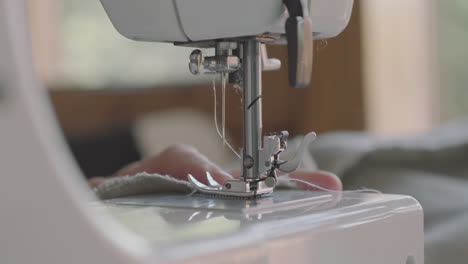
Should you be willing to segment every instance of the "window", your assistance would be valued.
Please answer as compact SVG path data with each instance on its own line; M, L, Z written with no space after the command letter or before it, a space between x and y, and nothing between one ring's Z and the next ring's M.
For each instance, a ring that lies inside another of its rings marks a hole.
M440 111L441 119L445 120L468 115L468 14L468 2L464 0L454 0L450 1L435 1L438 13L439 23L438 27L440 74L440 79L441 85L439 93Z
M362 24L363 29L364 77L366 85L366 104L367 126L371 132L394 135L419 133L450 119L459 118L468 114L468 56L466 50L468 46L468 2L463 0L445 1L437 1L415 0L411 1L401 0L386 1L362 0L363 11Z

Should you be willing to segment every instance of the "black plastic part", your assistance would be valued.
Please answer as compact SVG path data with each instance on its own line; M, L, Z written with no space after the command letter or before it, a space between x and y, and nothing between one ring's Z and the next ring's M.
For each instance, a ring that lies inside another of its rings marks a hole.
M302 17L303 15L303 8L302 4L300 0L283 0L283 2L286 6L290 17L295 17L297 16Z
M286 33L287 44L288 52L288 75L290 85L297 88L296 78L297 74L298 56L298 24L301 18L296 16L292 17L290 16L286 21L285 27Z
M306 69L298 69L298 67L304 67L299 62L301 58L297 57L299 56L299 36L298 36L300 28L298 24L306 22L304 16L304 8L303 3L299 0L283 0L284 5L288 8L289 17L286 21L285 27L286 37L288 45L288 58L289 84L294 87L299 88L304 88L308 86L308 81L306 82L303 80L298 80L298 70L304 71ZM307 45L307 43L300 43L304 45ZM303 47L306 49L309 47Z

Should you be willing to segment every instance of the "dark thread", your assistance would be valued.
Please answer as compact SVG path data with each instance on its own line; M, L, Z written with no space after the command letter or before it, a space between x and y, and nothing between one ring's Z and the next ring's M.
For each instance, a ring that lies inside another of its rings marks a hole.
M249 109L257 102L261 99L261 95L256 98L248 105L247 110L251 110Z

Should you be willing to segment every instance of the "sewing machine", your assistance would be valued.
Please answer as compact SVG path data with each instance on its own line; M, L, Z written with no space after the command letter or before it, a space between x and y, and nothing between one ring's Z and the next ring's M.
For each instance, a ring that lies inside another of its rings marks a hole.
M297 150L286 150L288 133L283 131L262 136L261 97L261 71L278 69L281 62L267 57L266 44L288 44L289 78L291 86L307 87L310 81L314 39L335 37L347 26L352 10L353 0L255 0L173 0L100 0L118 32L134 40L167 42L199 48L212 47L216 51L214 56L206 56L196 48L189 58L189 71L194 74L219 74L223 84L228 82L243 88L244 130L244 146L242 156L242 178L224 183L215 182L207 173L209 187L190 176L191 185L204 195L195 197L176 195L126 197L100 202L95 199L87 187L60 134L44 89L40 85L33 71L23 0L0 0L0 121L2 133L0 139L0 168L3 182L0 186L0 207L2 211L0 230L0 262L5 263L300 263L423 263L423 240L422 209L417 201L407 196L360 193L308 192L296 190L274 191L277 181L276 171L290 172L296 169L308 144L315 138L315 133L309 133ZM249 199L225 199L218 196L236 197Z
M244 197L254 197L272 193L277 182L276 170L288 173L293 171L297 168L308 145L316 137L315 133L308 133L297 151L286 152L288 132L282 131L262 136L262 71L278 70L281 66L280 60L268 58L266 44L286 44L288 48L289 70L289 81L292 87L307 88L312 74L313 39L327 38L335 36L345 28L349 20L353 4L352 0L327 1L279 0L245 1L221 1L215 0L193 1L139 1L133 4L127 1L101 0L106 11L117 30L123 35L131 39L142 41L170 42L180 45L202 48L215 48L215 56L204 56L201 50L197 49L192 52L189 59L189 69L192 74L219 74L222 82L223 121L226 81L241 88L243 96L244 127L244 143L242 157L242 179L218 183L207 173L209 187L189 175L189 179L200 192L214 195Z

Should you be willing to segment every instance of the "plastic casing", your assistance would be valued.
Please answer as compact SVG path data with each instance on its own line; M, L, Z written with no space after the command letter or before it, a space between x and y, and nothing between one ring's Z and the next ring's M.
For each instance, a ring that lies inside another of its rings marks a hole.
M143 41L166 42L183 42L259 35L265 33L284 33L284 24L288 15L281 0L151 0L100 0L115 27L124 36L131 39ZM352 12L353 0L309 0L310 13L315 39L322 39L334 37L344 30L348 23Z
M196 263L302 263L336 264L341 263L420 264L424 263L423 244L423 216L421 207L415 199L408 196L370 193L322 193L294 190L277 190L273 195L254 200L244 200L214 197L202 195L172 195L129 197L109 200L95 206L109 212L129 229L150 242L156 255L169 262Z

